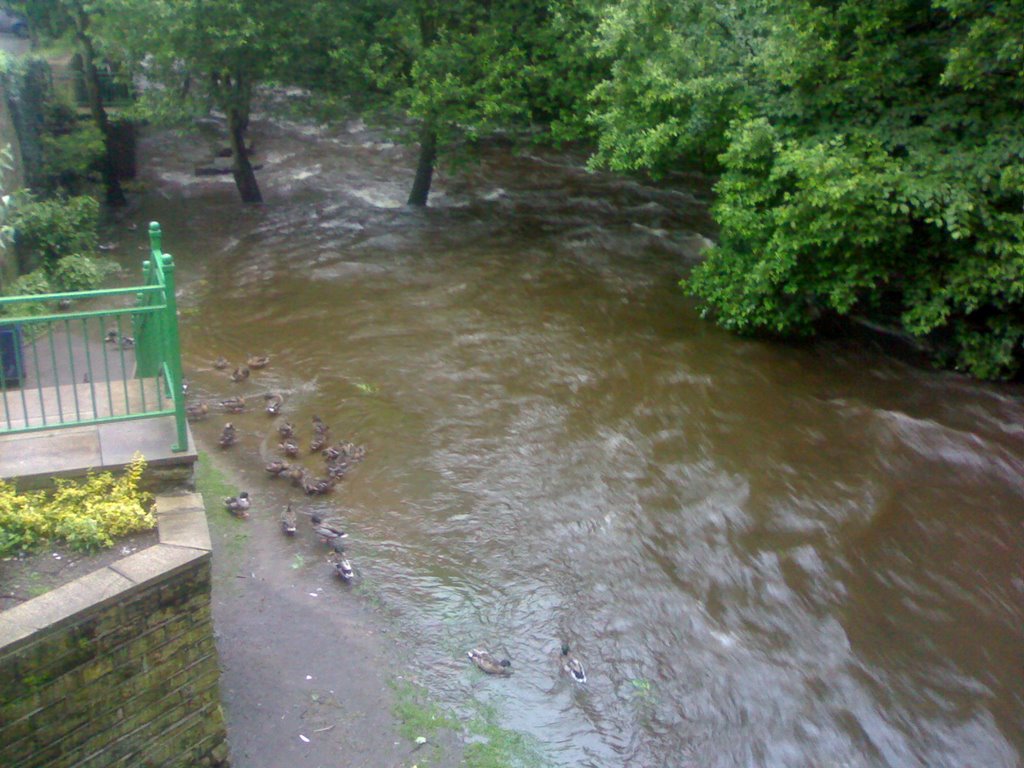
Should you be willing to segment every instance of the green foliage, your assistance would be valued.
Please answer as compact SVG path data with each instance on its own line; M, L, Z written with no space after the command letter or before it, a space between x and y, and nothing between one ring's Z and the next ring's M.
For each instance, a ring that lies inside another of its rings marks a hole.
M96 258L81 254L73 254L59 259L52 270L50 276L53 283L59 292L85 291L97 288L102 284L107 277L118 272L120 268L117 264L110 260Z
M70 132L59 135L45 135L41 137L41 145L43 153L43 174L54 189L63 189L72 192L78 192L85 182L95 176L95 169L106 151L104 140L99 130L91 122L79 126Z
M94 252L98 244L99 203L90 196L78 196L66 199L36 200L29 198L19 202L11 218L11 222L17 247L21 253L30 255L52 270L59 259L68 255Z
M596 161L614 168L660 171L696 161L721 171L714 213L721 228L720 241L683 285L703 301L705 313L733 331L761 334L811 334L822 314L868 315L934 341L946 362L982 378L1013 376L1024 358L1024 133L1021 129L1021 104L1024 97L1024 5L1009 0L986 4L963 0L902 0L882 4L853 0L800 0L789 3L670 3L663 0L618 0L604 10L600 32L601 51L613 60L610 77L594 91L594 122L601 134Z
M8 555L37 548L47 541L65 541L71 548L81 551L89 551L112 546L116 537L151 529L156 523L152 510L152 497L138 488L146 464L141 456L137 455L121 475L116 477L110 473L90 474L85 481L56 480L56 490L51 493L41 492L18 493L12 485L0 480L0 555Z

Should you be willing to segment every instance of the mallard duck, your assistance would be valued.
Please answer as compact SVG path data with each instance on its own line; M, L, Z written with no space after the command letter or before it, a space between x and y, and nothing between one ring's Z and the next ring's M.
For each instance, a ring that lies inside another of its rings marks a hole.
M327 442L327 434L315 433L310 442L310 447L309 449L311 453L317 453L323 450Z
M313 415L311 419L313 426L314 431L317 433L323 433L328 432L329 428L323 420L317 415Z
M266 402L265 410L269 415L278 415L283 405L284 399L282 395L278 393L268 393L263 396Z
M343 554L338 553L331 556L330 561L338 577L348 583L354 579L354 570L350 562Z
M296 514L289 503L281 514L281 526L283 533L290 536L295 534L297 529L297 521Z
M290 480L293 487L300 487L308 474L305 469L299 466L293 465L286 473L286 475Z
M186 415L188 419L193 421L205 418L209 411L209 406L204 402L199 403L186 404Z
M236 429L231 422L226 423L218 440L218 443L221 448L227 448L235 444L236 440Z
M282 439L286 439L294 437L294 426L289 422L284 422L278 426L277 431Z
M293 458L298 456L300 451L298 444L296 443L294 439L287 439L279 443L279 449L288 456Z
M506 659L499 659L488 652L484 650L474 648L467 653L468 656L479 669L488 674L502 676L509 676L513 673L510 660Z
M341 528L342 521L337 518L326 518L314 523L313 530L325 543L331 543L341 539L347 538L348 534Z
M263 355L252 355L247 358L246 365L251 369L260 369L266 367L270 361L270 357Z
M227 369L230 365L229 361L223 356L218 356L213 363L213 367L218 370L223 370Z
M219 406L225 411L231 413L240 413L244 411L246 406L246 401L244 397L240 396L235 396L219 401Z
M107 343L116 344L118 343L119 335L118 331L115 329L107 329L104 340Z
M265 465L266 472L271 475L277 477L291 469L290 464L280 460L274 460Z
M233 515L240 518L249 518L248 510L251 508L251 501L248 492L242 491L235 497L229 497L224 499L224 504L227 510Z
M333 488L336 482L333 478L316 478L307 476L303 478L302 485L303 489L307 495L321 495L330 492Z
M248 379L250 372L249 367L236 367L230 375L232 381L237 383Z
M347 460L343 459L327 464L328 476L336 480L342 480L350 467L350 465Z
M585 684L587 681L586 674L583 666L579 659L570 655L570 645L564 642L561 647L561 657L562 670L572 678L574 682Z
M130 349L135 347L135 341L134 337L130 336L122 336L120 340L120 345L122 349Z

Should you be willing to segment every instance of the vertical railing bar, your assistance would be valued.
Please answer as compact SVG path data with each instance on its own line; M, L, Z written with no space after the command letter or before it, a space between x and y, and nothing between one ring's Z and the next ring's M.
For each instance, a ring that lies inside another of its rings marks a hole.
M78 381L74 359L74 354L70 324L70 320L64 319L64 329L67 344L71 386L75 407L76 422L81 422L82 420L78 388Z
M114 417L114 410L112 389L110 377L109 360L107 348L106 333L107 316L105 315L97 318L100 334L102 341L102 358L107 397L107 402L110 415Z
M127 378L125 362L123 339L123 328L122 319L123 315L117 314L118 349L118 353L120 361L120 367L122 390L124 396L125 408L125 415L131 414L131 409L127 384Z
M86 370L83 379L86 379L89 386L90 397L92 405L93 417L97 418L99 414L96 392L92 367L90 344L88 329L88 322L87 318L81 318L82 326L82 335L85 352L85 362Z
M12 429L9 409L6 379L5 372L2 367L2 362L0 362L0 394L3 398L4 408L4 419L7 425L7 429ZM15 347L17 350L18 333L16 329L14 331ZM24 389L24 375L19 383L22 390ZM18 353L16 350L15 357L15 362L17 365ZM26 422L25 426L28 426L26 417Z
M42 425L46 424L45 408L42 401L42 388L38 355L36 344L36 336L33 332L31 343L37 390L37 394L40 402L40 412L42 419ZM29 413L27 403L26 394L27 388L25 379L23 377L21 389L21 397L24 417L27 427L29 420ZM22 360L24 364L24 355L22 355Z
M47 323L47 338L50 351L51 361L54 373L54 384L57 402L58 413L57 418L58 423L64 423L63 406L63 400L60 388L60 374L57 364L53 323ZM40 408L43 413L43 425L47 423L45 415L45 404L40 376L39 385Z
M20 384L20 396L22 403L23 417L25 422L25 426L29 426L29 414L26 396L26 383L27 373L24 367L24 356L19 344L15 344L15 359L17 364L20 357L21 369L23 375ZM24 338L24 331L22 331L22 341ZM17 341L17 332L15 341ZM39 378L38 373L36 378Z

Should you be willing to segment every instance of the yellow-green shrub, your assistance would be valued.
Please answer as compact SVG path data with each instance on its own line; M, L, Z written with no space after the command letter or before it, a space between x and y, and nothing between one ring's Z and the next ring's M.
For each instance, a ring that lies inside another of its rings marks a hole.
M156 523L152 510L152 496L139 489L139 481L145 467L145 460L137 454L122 475L116 477L109 472L90 474L84 481L56 480L56 490L50 493L40 491L17 493L13 486L0 481L0 554L9 554L36 548L45 541L64 541L73 549L87 551L112 546L116 537L153 528Z

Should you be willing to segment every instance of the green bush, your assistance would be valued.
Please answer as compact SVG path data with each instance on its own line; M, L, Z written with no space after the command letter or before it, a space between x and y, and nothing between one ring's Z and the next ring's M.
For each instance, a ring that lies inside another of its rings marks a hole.
M41 137L43 160L42 173L48 181L48 187L76 192L81 189L83 183L96 175L95 170L105 151L104 141L102 135L96 126L90 123L79 126L68 134Z
M35 549L47 541L61 540L78 551L89 551L112 546L116 537L151 529L157 524L152 511L152 496L139 490L139 481L145 468L145 461L138 453L123 474L117 477L108 472L92 475L82 481L56 480L57 488L52 494L40 491L19 494L11 484L0 481L0 557Z
M65 292L91 290L100 286L106 277L120 270L117 264L107 259L99 259L80 254L73 254L59 259L50 274L51 280L57 291Z
M30 198L20 201L11 217L11 225L15 234L15 242L24 263L40 263L52 270L60 258L74 254L91 253L96 251L98 243L99 202L90 196L77 196L65 199L37 200Z

